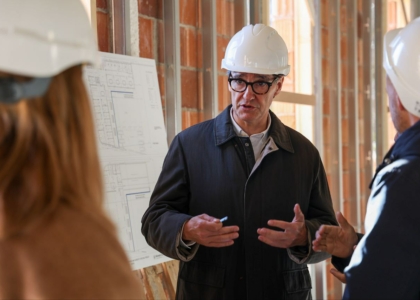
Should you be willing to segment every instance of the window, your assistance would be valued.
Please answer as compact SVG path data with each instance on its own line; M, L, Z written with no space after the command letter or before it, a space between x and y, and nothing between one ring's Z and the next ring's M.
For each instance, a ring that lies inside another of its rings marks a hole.
M277 30L284 40L288 48L289 54L289 62L291 69L289 75L285 77L282 93L274 99L271 109L286 125L295 129L304 135L313 142L314 140L314 125L313 115L315 100L313 94L312 31L311 18L307 0L285 1L270 0L266 9L266 23Z

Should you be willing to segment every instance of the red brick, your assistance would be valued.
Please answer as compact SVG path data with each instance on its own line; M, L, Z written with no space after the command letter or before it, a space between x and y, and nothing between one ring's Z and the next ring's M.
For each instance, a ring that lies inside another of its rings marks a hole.
M363 93L361 92L358 93L358 98L355 100L358 101L358 114L360 119L363 119L364 117L364 111L363 102L364 100Z
M321 26L329 28L329 23L330 13L329 8L330 6L327 0L321 0Z
M98 45L99 51L106 52L110 52L109 33L109 26L108 28L109 17L107 13L104 13L99 11L95 14L97 14L97 25Z
M340 57L343 62L348 60L349 59L348 54L348 36L341 36L340 43Z
M224 31L227 36L231 37L236 33L234 23L235 25L235 5L234 1L230 2L227 2L225 8L227 12L227 17L225 26L226 26L225 30Z
M225 0L216 0L216 31L218 34L225 35L226 27L226 18L225 14L226 14L225 4L226 4Z
M219 112L220 112L226 108L231 102L230 93L228 89L228 86L227 75L219 75L218 78L218 106Z
M347 33L348 27L348 15L347 8L345 5L341 5L340 8L340 21L339 19L340 25L340 30L342 34L345 33L343 34Z
M328 117L323 117L323 141L325 146L329 146L330 144L330 118Z
M203 114L199 112L192 110L183 110L182 113L182 129L185 129L191 126L203 121Z
M163 1L168 1L166 0L157 0L158 2L158 10L157 14L158 12L157 18L161 20L163 20L164 19L163 14Z
M108 7L107 2L107 0L96 0L96 7L101 9L105 9L105 11Z
M348 87L348 69L349 67L347 62L341 64L341 84L343 89L349 88ZM354 67L356 66L351 66Z
M363 1L366 1L364 0L357 0L357 11L359 12L363 12Z
M322 56L324 57L328 57L329 55L330 50L329 45L329 32L327 28L322 28L321 31L321 41L322 45L321 46Z
M221 66L221 62L224 57L227 46L229 42L230 38L228 38L218 35L217 38L217 60L216 65L220 68L219 70L225 71L224 69L222 70L220 66Z
M161 4L162 4L160 0L138 0L138 8L139 14L150 17L154 18L158 18L158 13L162 8Z
M198 106L198 110L203 111L204 107L203 92L203 73L202 71L198 71ZM210 82L206 82L205 84L210 84Z
M363 65L363 40L359 39L357 42L357 53L358 59L357 64L359 65Z
M323 84L328 85L330 84L330 77L329 66L329 62L328 60L323 58L322 61L322 80Z
M346 173L348 178L349 164L349 146L347 145L343 145L342 148L342 152L343 170L342 168L343 174L343 182L344 180L344 173ZM348 184L345 188L343 185L343 191L344 197L345 199L349 199L349 193ZM346 189L347 187L347 190L346 192Z
M201 29L202 27L202 15L201 11L202 9L202 5L201 0L197 0L197 27Z
M197 68L203 68L203 45L202 34L199 30L197 33ZM217 61L216 64L218 65L222 62Z
M196 70L181 69L181 80L182 102L182 108L193 108L197 109L198 105L198 74Z
M329 115L330 113L330 91L326 88L324 88L323 91L323 114Z
M362 37L362 35L365 28L363 21L362 14L360 11L357 15L357 36L360 40Z
M342 90L341 95L341 113L342 117L346 118L348 117L348 113L347 96L347 92L344 90Z
M165 61L164 39L164 22L159 20L158 22L157 20L158 34L157 55L157 59L159 63L164 63Z
M179 3L180 23L186 25L197 26L197 0L180 0Z
M181 65L189 67L197 67L197 41L196 30L189 27L180 26L181 59Z
M363 76L364 66L358 66L357 70L358 84L358 92L363 93L361 94L365 93L365 90L366 88L364 84L364 78Z
M157 67L157 73L159 85L160 94L162 99L166 99L165 80L165 66L162 64L158 64ZM164 106L164 102L162 102L162 106Z
M349 142L349 132L348 123L348 119L344 118L341 120L342 132L342 144L343 144L347 145Z
M154 58L153 43L153 20L144 18L143 17L139 17L139 40L140 46L139 44L140 52L140 57L147 58Z

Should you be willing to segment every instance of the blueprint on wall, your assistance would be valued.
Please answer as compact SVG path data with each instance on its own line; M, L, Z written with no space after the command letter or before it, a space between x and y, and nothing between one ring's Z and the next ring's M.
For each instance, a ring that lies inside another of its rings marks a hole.
M141 232L141 219L148 206L151 194L161 170L164 158L168 149L158 82L155 62L154 60L100 52L102 62L100 68L95 68L87 66L84 70L84 77L91 100L97 133L98 145L103 172L105 187L105 203L107 211L117 227L120 241L125 249L128 256L133 270L164 262L170 259L148 246Z

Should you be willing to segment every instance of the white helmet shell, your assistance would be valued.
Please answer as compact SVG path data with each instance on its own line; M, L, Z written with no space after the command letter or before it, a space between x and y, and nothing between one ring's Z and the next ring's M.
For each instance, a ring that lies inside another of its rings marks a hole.
M291 69L288 63L288 52L286 44L276 30L263 24L257 24L255 25L248 25L244 27L232 37L226 49L225 56L222 60L221 67L227 70L231 71L261 74L276 74L287 75Z
M420 117L420 17L411 22L405 27L401 29L395 29L387 32L384 38L384 56L383 65L386 72L394 86L403 105L413 115Z
M0 71L15 74L36 77L46 77L55 75L72 66L83 63L98 64L99 60L96 42L89 21L87 14L80 0L67 0L63 1L49 0L26 1L22 0L0 0Z

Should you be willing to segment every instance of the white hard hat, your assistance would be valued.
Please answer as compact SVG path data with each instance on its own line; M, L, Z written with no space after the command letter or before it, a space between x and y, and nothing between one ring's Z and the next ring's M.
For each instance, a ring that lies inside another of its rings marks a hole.
M383 65L391 81L394 86L403 105L413 115L420 117L420 17L411 22L405 27L401 29L397 29L387 32L384 38L384 56Z
M16 0L0 0L0 71L33 77L46 77L55 75L74 65L85 63L98 64L98 53L95 39L85 10L80 0L38 0L34 1Z
M286 44L276 30L263 24L244 26L241 31L237 32L232 38L229 43L226 50L224 59L222 59L221 67L227 70L231 71L261 74L278 74L287 75L291 69L288 63L288 52Z

